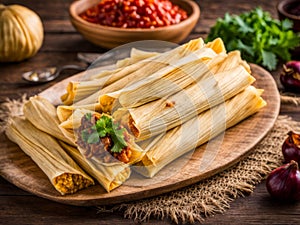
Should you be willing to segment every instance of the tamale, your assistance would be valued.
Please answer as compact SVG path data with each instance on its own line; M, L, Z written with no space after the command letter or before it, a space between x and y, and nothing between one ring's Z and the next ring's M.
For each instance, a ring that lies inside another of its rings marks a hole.
M147 77L168 65L170 65L182 58L189 55L193 52L201 48L205 45L203 41L200 37L199 39L194 39L187 43L169 51L160 54L154 57L140 61L134 64L125 67L121 70L117 72L112 74L109 79L115 81L109 85L89 96L75 103L78 105L86 105L91 104L97 102L99 96L119 90L132 83L143 79Z
M61 96L61 100L65 105L69 105L84 98L85 97L92 94L102 88L116 81L110 77L115 73L117 73L120 71L126 66L128 66L148 58L153 57L159 54L155 52L148 52L132 48L130 57L122 60L117 61L116 65L105 66L98 68L93 68L86 71L82 77L80 81L70 81L66 89L66 93ZM124 77L126 74L123 73Z
M160 98L171 95L183 89L193 83L198 82L208 76L210 69L216 65L224 59L226 55L217 55L209 48L201 48L201 49L175 62L171 65L167 66L148 77L124 88L112 93L109 93L99 96L99 102L105 112L111 112L114 105L116 105L117 99L122 107L135 107Z
M75 98L79 105L85 105L94 103L100 93L106 93L115 91L124 87L124 84L128 84L128 81L138 80L151 74L178 59L191 53L196 50L200 49L205 46L203 40L200 38L191 41L172 50L162 53L147 53L133 49L131 58L129 58L130 63L121 62L117 63L118 68L116 70L104 71L104 74L100 73L100 75L89 76L90 80L96 79L95 81L89 82L71 82L67 88L67 93L61 96L62 101L65 105L69 105L73 103ZM218 54L226 53L224 45L221 39L218 38L213 41L208 43L206 46ZM119 80L113 87L109 88L102 92L98 91L101 87L102 89ZM83 98L93 93L95 94L84 99ZM129 61L125 59L124 61ZM131 78L126 78L128 76Z
M56 139L33 126L28 120L19 117L10 118L9 124L6 130L6 134L9 139L19 145L22 150L34 161L47 176L55 189L63 195L75 193L79 190L94 184L93 179L86 174L73 160L56 141Z
M26 119L28 120L35 126L42 131L43 131L69 144L74 145L75 145L75 143L61 133L59 126L60 121L59 120L56 113L56 108L46 99L42 97L38 96L33 96L35 97L31 97L24 105L23 108L23 112Z
M108 191L110 191L120 185L129 178L130 172L129 165L124 163L120 163L112 165L104 165L100 163L94 159L88 159L83 156L79 151L76 146L72 146L68 144L70 138L71 144L75 145L75 138L68 136L68 135L64 136L64 135L59 127L59 122L55 113L56 111L55 107L47 100L39 96L35 96L30 98L28 102L25 104L24 109L26 119L32 121L35 126L42 131L60 140L59 143L76 162L89 174L93 177ZM73 137L73 128L68 130L71 132ZM81 116L84 115L82 111ZM76 125L79 126L80 124Z
M199 114L199 115L183 124L170 130L164 135L160 135L157 140L153 140L154 144L150 143L151 147L147 152L141 162L139 162L135 168L138 172L148 177L152 177L164 167L179 157L208 141L222 132L226 129L235 125L244 119L253 114L266 105L266 102L260 97L262 90L254 88L253 86L249 86L243 91L227 101L223 104L219 104L211 109Z
M88 173L94 178L104 187L107 192L109 192L123 184L129 177L131 172L131 171L128 164L121 163L116 165L104 165L98 162L92 158L90 159L86 159L86 158L82 156L78 149L63 142L59 143L71 157Z
M135 142L133 136L131 136L125 128L116 122L114 120L110 115L105 114L101 114L94 112L88 112L83 115L80 119L80 126L78 126L73 130L78 148L82 155L89 159L91 158L96 161L100 164L109 166L113 165L117 165L121 163L125 163L131 165L141 160L145 153ZM76 118L77 122L79 120Z
M156 52L152 52L140 50L141 49L132 48L130 53L130 57L120 60L119 59L116 63L117 68L120 68L131 65L139 61L152 57L154 57L160 54L161 53Z
M68 118L70 118L75 110L78 109L82 109L94 111L98 112L102 112L102 106L99 104L101 103L93 103L95 104L83 105L59 105L56 110L58 118L59 118L60 122L63 122L68 120Z
M143 140L177 126L187 121L196 115L210 108L227 100L243 90L254 82L255 78L250 75L242 65L235 67L235 68L214 74L209 73L210 76L199 82L186 88L172 96L164 98L133 108L120 108L114 112L113 117L118 120L131 131L138 140ZM230 69L229 65L226 69Z

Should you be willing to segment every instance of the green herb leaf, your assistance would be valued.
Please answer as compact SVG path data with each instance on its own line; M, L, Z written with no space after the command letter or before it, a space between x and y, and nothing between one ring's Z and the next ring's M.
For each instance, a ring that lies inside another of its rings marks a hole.
M263 60L262 65L266 66L268 68L275 68L277 63L276 55L273 52L265 51L263 49L262 54L262 58Z
M293 24L292 21L287 20L280 21L272 18L269 13L264 11L260 8L237 15L233 15L225 14L224 19L218 17L216 24L211 29L206 41L211 41L218 37L222 38L228 51L236 50L240 50L243 58L249 62L259 64L270 70L274 70L277 64L278 58L288 61L291 57L290 50L300 45L300 36L291 30Z
M113 152L115 152L120 153L125 146L126 148L127 144L125 140L124 133L125 132L126 132L125 128L119 129L119 124L113 123L112 118L111 118L107 116L103 115L97 121L95 125L90 128L91 129L95 131L93 132L88 132L88 129L83 130L81 134L82 138L86 143L91 144L96 143L99 141L99 137L101 138L106 136L110 136L111 137L114 144L111 150ZM91 119L92 115L86 114L85 117Z

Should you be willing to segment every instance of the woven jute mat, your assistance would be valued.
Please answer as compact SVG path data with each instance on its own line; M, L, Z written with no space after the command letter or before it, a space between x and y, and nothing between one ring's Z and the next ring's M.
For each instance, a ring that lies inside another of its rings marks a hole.
M269 172L283 163L283 157L281 151L281 146L284 140L287 136L288 131L292 130L296 131L300 131L300 122L293 121L290 117L284 116L279 116L271 131L266 136L251 152L245 159L239 162L234 166L220 173L198 183L173 192L150 198L133 202L109 206L102 206L97 207L100 213L112 213L116 211L120 211L124 213L124 217L141 222L146 221L151 218L162 219L168 218L176 223L193 223L197 221L203 222L208 217L218 213L222 213L230 207L230 202L239 197L252 193L256 185L266 177ZM26 96L19 100L10 100L0 105L0 121L2 132L8 116L8 113L16 115L22 114L21 109L22 103L26 100ZM294 101L290 99L286 100L282 99L282 103L290 103Z
M245 159L241 161L231 168L198 183L185 188L155 197L143 200L112 206L109 211L114 211L121 210L125 217L141 222L145 221L151 218L162 219L168 218L177 223L193 223L197 221L203 222L205 218L213 215L217 213L221 213L230 207L229 203L238 197L244 196L253 192L255 185L262 181L266 177L269 172L283 163L283 158L281 150L281 145L287 136L287 132L291 130L299 131L300 127L300 122L293 121L290 117L284 116L279 116L273 128L267 135L251 152ZM109 207L102 207L98 207L100 212L107 211Z

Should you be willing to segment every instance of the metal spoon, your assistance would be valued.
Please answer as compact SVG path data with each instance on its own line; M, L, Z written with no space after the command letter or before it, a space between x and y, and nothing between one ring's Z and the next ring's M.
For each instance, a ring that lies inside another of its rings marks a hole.
M84 71L86 68L76 65L66 65L58 68L56 67L46 67L46 68L29 71L22 74L22 78L27 81L33 83L45 83L53 80L58 77L63 70L67 69L71 69L80 71Z

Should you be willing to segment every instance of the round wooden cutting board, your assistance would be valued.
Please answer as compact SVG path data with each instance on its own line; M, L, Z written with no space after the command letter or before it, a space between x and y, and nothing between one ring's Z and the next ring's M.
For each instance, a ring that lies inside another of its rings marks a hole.
M5 135L1 135L0 144L0 172L2 177L22 189L42 197L55 201L67 204L88 206L118 203L154 196L187 186L209 177L232 166L248 154L253 148L270 130L273 126L279 113L280 103L280 98L276 84L271 75L261 67L251 64L253 75L256 79L254 86L265 90L262 97L266 100L267 106L254 115L248 118L225 132L224 136L220 136L209 142L209 144L200 146L195 152L189 154L180 161L176 161L159 173L152 179L143 178L135 174L122 186L108 193L98 184L81 191L75 194L62 196L55 190L46 176L26 154L16 145L8 140ZM59 102L60 95L64 93L67 84L72 77L53 86L40 94L47 98L55 104Z

